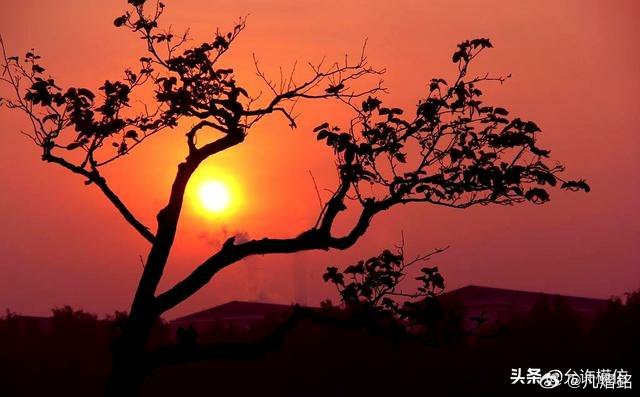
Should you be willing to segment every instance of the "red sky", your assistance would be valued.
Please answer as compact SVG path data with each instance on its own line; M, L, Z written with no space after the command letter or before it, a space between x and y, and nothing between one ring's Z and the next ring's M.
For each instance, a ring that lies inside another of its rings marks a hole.
M384 101L407 108L416 104L431 77L452 77L456 67L449 60L456 43L468 38L490 37L496 48L484 54L473 70L514 75L505 85L487 88L492 103L510 108L512 114L536 121L543 129L543 142L567 167L567 175L587 178L593 189L589 195L552 191L552 202L544 206L482 207L462 211L421 205L398 208L375 219L368 235L348 252L316 252L293 255L251 258L222 272L211 284L167 316L182 314L233 299L249 299L316 304L325 297L335 297L333 291L320 278L326 265L345 265L398 243L403 230L408 254L414 255L449 244L452 248L435 259L451 289L469 284L604 297L640 288L638 200L640 56L639 5L634 1L549 1L527 2L497 1L327 1L323 2L168 0L164 22L179 30L190 25L194 43L207 39L217 27L230 28L237 17L250 14L247 28L228 57L244 87L255 93L263 89L253 71L252 52L267 71L277 77L279 65L288 68L297 60L342 59L346 51L356 55L367 37L369 61L388 70L384 83L390 90ZM29 127L24 116L0 108L3 143L0 147L0 305L22 313L46 314L51 307L67 304L99 313L127 309L142 267L138 256L145 256L147 244L126 225L95 188L85 186L77 176L40 161L37 149L18 132ZM251 131L247 142L204 164L209 171L234 179L242 192L243 202L234 215L221 219L202 219L188 202L181 222L178 240L162 285L168 287L213 252L225 233L245 232L252 237L296 235L314 221L318 210L316 194L308 171L312 171L321 189L334 187L335 178L332 153L317 143L311 129L335 113L334 121L345 121L345 115L332 107L303 107L298 130L291 131L283 120L267 121ZM34 46L43 57L43 66L62 84L97 88L105 79L119 78L123 69L144 54L144 46L127 31L114 28L112 22L125 8L125 1L39 0L3 0L0 6L0 32L12 53L22 53ZM147 224L153 225L155 211L164 203L176 164L185 156L182 131L172 131L152 139L142 149L109 168L108 176L115 190Z

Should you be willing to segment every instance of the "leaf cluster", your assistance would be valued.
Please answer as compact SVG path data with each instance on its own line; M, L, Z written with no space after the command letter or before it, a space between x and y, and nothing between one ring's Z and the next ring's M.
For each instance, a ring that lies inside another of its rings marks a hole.
M403 282L408 275L411 267L428 259L444 250L439 249L410 261L405 260L403 249L399 248L395 253L389 250L385 250L378 255L349 266L341 271L335 266L327 267L322 280L332 283L337 289L343 303L347 307L365 309L387 317L405 321L409 320L415 311L412 306L416 302L434 298L444 291L445 285L444 278L440 273L438 267L422 267L419 271L419 275L413 278L419 283L411 292L407 292L402 289Z
M475 204L511 204L526 200L539 204L549 200L548 187L556 186L559 180L563 189L590 191L585 181L564 181L559 174L565 169L561 164L549 162L550 151L539 146L538 137L541 130L535 122L511 116L506 108L483 103L481 87L490 82L503 82L508 78L484 76L468 77L470 63L485 49L493 47L489 40L483 38L462 42L452 57L460 72L452 82L442 78L433 78L425 90L427 95L418 102L412 115L397 107L385 106L380 98L370 96L359 105L350 103L356 115L349 128L344 129L326 122L314 129L317 139L332 148L338 160L338 167L343 183L351 184L356 196L363 204L370 201L407 202L426 202L462 208Z

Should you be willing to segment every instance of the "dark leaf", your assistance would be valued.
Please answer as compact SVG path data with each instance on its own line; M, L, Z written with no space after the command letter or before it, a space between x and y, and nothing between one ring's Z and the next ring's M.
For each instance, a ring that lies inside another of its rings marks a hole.
M524 127L525 131L525 132L532 133L536 132L541 131L537 124L531 121L527 121Z
M580 180L576 181L567 181L562 184L560 188L575 191L582 190L586 192L590 192L591 188L590 187L586 182L585 180Z
M326 123L326 122L322 124L313 129L313 132L317 132L323 129L325 129L329 127L329 123Z
M444 279L441 274L437 273L434 273L431 278L431 281L435 287L442 289L444 289L445 285L444 283Z
M351 274L363 274L364 272L364 263L365 262L361 261L357 263L359 264L349 266L345 269L344 273Z
M85 88L79 88L77 91L78 94L86 97L91 101L93 101L95 97L95 94L89 90Z
M345 87L343 83L339 83L339 84L334 86L332 85L328 86L330 87L326 89L325 92L329 94L338 95L341 90Z
M120 27L124 25L127 21L128 17L127 18L126 14L115 19L113 22L116 27Z
M77 149L78 148L82 146L82 142L72 142L66 146L66 149L71 150Z
M532 188L525 193L525 198L530 201L536 204L541 204L546 202L549 201L549 195L547 191L543 189L539 188Z
M501 107L497 107L493 109L494 114L496 114L506 116L510 113L505 109Z
M317 135L317 140L321 140L326 138L333 134L328 131L329 130L321 130Z
M543 157L549 157L550 152L551 154L550 150L546 150L542 149L539 148L534 145L530 145L530 151L534 154Z
M377 99L372 97L368 97L368 99L362 103L362 110L366 112L368 112L378 108L381 103L381 101Z
M406 163L406 155L403 153L397 152L394 156L398 161L402 163Z
M335 267L327 267L327 272L323 275L323 279L325 282L329 282L329 281L335 284L345 285L344 284L344 275L338 272L338 269Z

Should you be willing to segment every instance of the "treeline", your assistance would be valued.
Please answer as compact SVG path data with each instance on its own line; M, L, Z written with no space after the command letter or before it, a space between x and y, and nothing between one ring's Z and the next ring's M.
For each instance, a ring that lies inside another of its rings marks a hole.
M506 323L482 322L470 331L466 326L464 308L451 302L444 302L426 330L418 330L429 337L412 341L390 338L385 334L365 329L341 328L305 321L288 331L282 348L256 360L214 360L153 371L145 385L145 395L153 396L217 394L299 396L382 396L422 394L458 395L471 392L527 395L541 392L538 386L530 385L509 385L510 368L577 369L594 369L601 368L637 370L640 353L640 290L627 295L625 299L611 299L605 310L589 320L575 312L561 299L541 300L531 312L514 318ZM0 320L0 389L5 396L100 396L109 369L111 341L119 334L126 314L119 313L100 319L95 315L67 307L54 309L50 319L21 316L8 311ZM164 322L159 322L154 330L150 348L184 342L185 337L193 344L231 341L246 342L268 335L286 319L287 313L275 313L247 330L219 323L199 335L187 330L177 332ZM345 310L325 304L322 310L327 315L345 316Z

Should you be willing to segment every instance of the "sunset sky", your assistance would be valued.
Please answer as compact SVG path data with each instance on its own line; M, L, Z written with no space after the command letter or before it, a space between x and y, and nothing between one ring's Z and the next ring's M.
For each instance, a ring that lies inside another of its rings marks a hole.
M403 232L410 257L446 245L451 249L433 259L446 279L448 290L470 284L605 298L640 288L639 238L640 114L640 5L635 1L404 1L262 1L168 0L164 23L179 31L190 26L194 45L211 38L217 27L230 29L239 16L248 15L248 24L224 63L235 68L239 83L254 94L265 90L252 67L254 52L266 72L277 78L280 66L287 70L297 61L342 60L346 52L357 56L366 38L370 63L387 69L385 102L411 111L432 77L452 77L456 71L450 57L458 41L489 36L496 47L482 54L473 71L514 76L503 85L485 86L488 102L511 109L511 114L535 121L543 129L542 144L566 165L569 177L587 179L593 190L588 194L552 190L552 201L544 206L484 207L456 210L424 205L399 207L375 219L367 236L347 252L317 252L250 258L223 271L205 288L166 317L184 314L234 299L317 305L322 298L336 298L335 291L321 280L326 265L343 266L399 244ZM1 144L0 153L0 306L20 313L44 315L53 307L66 304L101 314L128 309L149 245L122 219L95 187L83 185L83 179L61 168L40 161L38 149L19 132L30 127L24 115L0 107ZM183 277L235 233L253 238L294 236L313 224L319 211L311 171L321 191L335 187L336 178L332 152L316 141L312 128L325 121L346 123L349 113L325 102L300 107L299 127L292 131L285 120L276 116L255 126L244 143L206 162L191 184L178 235L161 290ZM62 84L98 88L105 80L121 78L123 70L145 54L143 43L127 30L114 28L112 20L126 10L126 1L47 0L1 0L0 5L0 31L11 54L21 54L35 46L46 70ZM155 227L154 214L165 202L176 166L185 157L184 131L178 129L153 137L137 151L109 167L106 173L113 188L145 223ZM198 202L197 184L212 178L230 185L231 209L221 215L204 215Z

